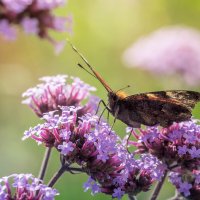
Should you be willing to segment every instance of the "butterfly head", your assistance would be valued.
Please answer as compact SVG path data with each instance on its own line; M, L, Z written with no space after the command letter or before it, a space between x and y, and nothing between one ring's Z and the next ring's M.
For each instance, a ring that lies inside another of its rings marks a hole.
M109 93L108 91L108 100L110 109L113 110L113 113L115 109L120 100L122 100L128 96L125 92L121 91L117 91L117 92L110 91Z

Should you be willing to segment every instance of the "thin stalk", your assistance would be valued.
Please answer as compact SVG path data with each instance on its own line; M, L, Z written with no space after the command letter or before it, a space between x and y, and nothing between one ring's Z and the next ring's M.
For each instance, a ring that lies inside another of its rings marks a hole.
M60 169L59 168L59 172L58 170L51 179L48 184L49 187L53 187L58 180L66 170L66 165L62 165Z
M45 151L44 157L41 165L40 171L38 177L40 180L43 180L45 175L49 159L51 154L51 150L52 148L51 147L47 147Z
M154 191L150 199L151 200L156 200L157 199L161 189L164 183L165 179L167 175L167 172L169 171L166 170L163 177L162 176L162 180L159 182L158 183L156 186Z
M53 187L58 180L63 174L65 171L70 172L74 171L79 172L84 172L84 170L80 168L70 167L68 167L68 164L64 164L66 165L62 165L58 172L56 172L49 182L48 185L49 187Z

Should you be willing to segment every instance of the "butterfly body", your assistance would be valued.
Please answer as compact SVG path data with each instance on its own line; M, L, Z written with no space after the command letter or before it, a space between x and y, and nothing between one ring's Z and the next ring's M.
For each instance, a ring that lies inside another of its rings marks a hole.
M110 111L112 115L123 122L129 126L137 128L141 126L141 124L149 126L160 125L164 127L168 127L174 122L180 122L190 120L191 116L191 112L197 102L200 101L200 93L198 92L182 90L172 90L168 91L163 91L144 93L127 96L112 92L108 92L108 98Z

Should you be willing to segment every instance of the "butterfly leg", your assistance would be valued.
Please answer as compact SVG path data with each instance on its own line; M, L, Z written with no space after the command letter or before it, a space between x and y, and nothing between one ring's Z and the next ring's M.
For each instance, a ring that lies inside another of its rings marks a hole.
M112 125L109 133L110 134L113 129L115 123L117 118L115 117Z
M110 131L111 132L113 128L117 118L119 110L119 105L118 107L117 105L116 110L114 114L114 120L112 125Z
M99 124L104 112L105 112L106 108L105 106L99 117L98 124Z
M96 116L98 112L100 107L101 103L105 102L101 99L98 104L95 114Z
M104 110L108 110L108 112L111 112L110 108L108 106L108 102L107 104L102 100L101 99L98 105L98 110L101 103L104 105L104 108L99 117L98 124L100 122L101 118L102 117L104 112L106 111ZM98 112L98 111L97 110L97 112Z
M109 125L109 118L110 114L109 116L110 112L108 110L107 117L107 122Z

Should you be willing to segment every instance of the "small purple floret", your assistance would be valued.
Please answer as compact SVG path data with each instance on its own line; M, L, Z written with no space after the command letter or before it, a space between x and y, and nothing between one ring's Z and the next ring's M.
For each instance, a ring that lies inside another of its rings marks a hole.
M62 145L58 145L58 149L61 150L61 155L62 153L65 157L67 155L74 150L74 145L70 140L67 144L67 142L63 142L63 144Z
M179 186L179 189L178 189L180 193L183 193L185 197L189 196L190 194L190 190L192 187L192 185L186 182L182 182Z
M181 155L185 155L187 153L188 149L186 145L182 145L184 146L179 146L178 149L178 154Z

